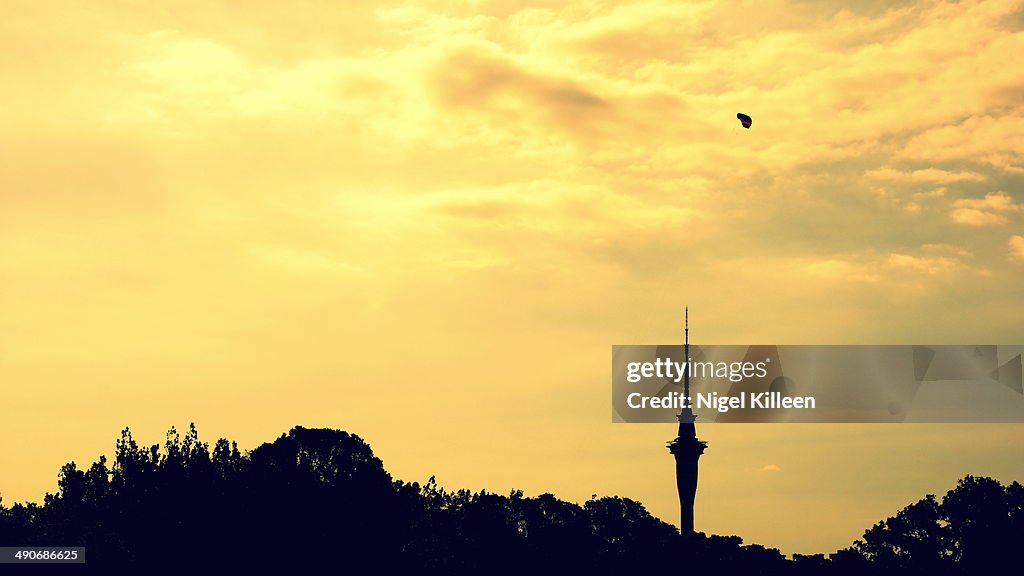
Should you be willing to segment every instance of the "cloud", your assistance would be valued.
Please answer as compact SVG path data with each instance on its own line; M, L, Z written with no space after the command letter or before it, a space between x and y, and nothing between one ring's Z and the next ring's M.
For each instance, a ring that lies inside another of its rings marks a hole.
M886 167L865 171L865 177L873 179L900 182L914 182L947 183L969 181L980 181L985 180L985 176L979 173L967 170L951 171L933 168L904 171Z
M958 268L961 264L959 260L952 258L942 256L934 257L922 257L903 254L891 254L886 262L886 266L893 269L904 270L931 275L936 275L950 272Z
M948 188L942 187L938 188L923 192L917 192L913 194L913 198L917 200L940 198L945 197Z
M903 204L903 209L906 214L916 216L933 207L935 203L936 199L943 198L947 191L947 187L942 187L922 192L916 192L911 195L912 200ZM898 198L893 204L899 205Z
M1006 224L1007 221L1005 217L1001 215L970 208L957 208L952 211L951 216L954 221L960 224L982 227Z
M781 471L781 467L776 464L772 463L773 464L768 464L760 467L756 469L756 473L777 473Z
M944 282L950 282L959 279L965 282L976 282L980 278L986 279L992 277L992 272L985 264L975 262L973 252L961 246L947 243L932 243L922 245L919 249L891 253L882 260L876 262L875 266L886 273L890 285L914 286L915 290L928 285L920 283L923 277L942 277Z
M898 150L896 157L906 159L934 161L960 160L986 164L1011 173L1024 173L1024 120L1024 110L1016 109L1004 115L994 115L990 114L971 116L960 122L930 128L911 138ZM1008 88L1008 93L1014 93L1018 107L1022 102L1020 94L1024 92L1024 83L1018 81ZM1001 88L994 87L991 97L997 105Z
M549 128L561 128L572 134L592 131L612 114L610 103L593 90L569 78L533 70L493 46L477 44L464 47L452 48L436 66L433 82L439 105L447 110L480 111L496 121L507 117L502 123L508 125L520 125L539 123Z
M955 202L953 206L1007 212L1018 212L1022 210L1022 206L1014 202L1012 197L1004 192L996 192L987 194L983 199L962 199Z
M815 280L826 280L846 282L876 282L880 277L868 266L864 266L858 262L854 262L838 257L819 259L806 262L798 268L803 275Z
M1014 202L1013 198L1004 192L987 193L984 198L978 199L965 198L954 201L952 205L951 217L956 223L974 226L985 226L1002 225L1008 222L1006 214L1018 213L1024 210L1024 206Z
M1012 260L1024 261L1024 236L1020 235L1012 235L1008 241L1009 251L1009 255Z
M958 246L946 243L931 243L921 246L922 250L932 253L944 254L948 256L959 257L973 257L973 253L970 251Z

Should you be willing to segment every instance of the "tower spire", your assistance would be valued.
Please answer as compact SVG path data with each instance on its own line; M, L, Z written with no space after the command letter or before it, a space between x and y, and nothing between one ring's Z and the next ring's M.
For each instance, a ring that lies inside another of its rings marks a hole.
M686 306L684 310L684 360L687 364L687 367L684 378L684 396L689 398L690 394L689 384L690 378L689 362L688 325L688 306Z

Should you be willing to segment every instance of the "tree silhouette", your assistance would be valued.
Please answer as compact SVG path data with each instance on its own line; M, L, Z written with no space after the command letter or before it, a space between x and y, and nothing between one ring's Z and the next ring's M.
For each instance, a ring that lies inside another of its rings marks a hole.
M505 496L484 491L446 491L432 478L424 485L395 481L362 438L342 431L296 427L274 441L243 454L234 443L221 438L210 449L192 425L183 436L172 427L162 445L140 446L127 428L116 442L113 463L102 457L84 471L73 462L60 468L57 493L46 495L42 504L0 505L0 544L31 546L74 545L87 547L87 571L106 574L181 571L326 572L457 574L569 573L614 574L652 570L715 570L722 573L790 574L965 573L991 569L1016 558L1015 544L1024 536L1024 487L1015 482L1006 488L993 479L967 476L940 501L931 494L867 530L851 547L831 555L783 557L778 550L743 543L737 536L680 535L674 527L652 516L641 503L622 497L594 497L580 506L546 494L531 498L516 490Z
M900 511L897 515L879 523L867 530L863 538L854 543L853 550L877 568L892 571L900 570L935 574L969 572L999 568L1017 560L1017 545L1024 534L1024 488L1016 481L1006 488L993 479L970 476L963 478L940 502L932 494Z

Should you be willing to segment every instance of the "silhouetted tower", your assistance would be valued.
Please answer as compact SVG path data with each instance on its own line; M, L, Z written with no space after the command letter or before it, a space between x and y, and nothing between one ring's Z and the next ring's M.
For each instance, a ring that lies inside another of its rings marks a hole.
M676 481L680 504L680 531L684 536L694 534L694 504L698 480L698 460L708 444L697 438L694 423L696 419L689 402L677 417L679 422L677 438L668 443L668 448L674 457L676 465ZM685 311L684 338L684 359L687 363L684 381L684 397L690 398L690 381L688 331L688 306Z

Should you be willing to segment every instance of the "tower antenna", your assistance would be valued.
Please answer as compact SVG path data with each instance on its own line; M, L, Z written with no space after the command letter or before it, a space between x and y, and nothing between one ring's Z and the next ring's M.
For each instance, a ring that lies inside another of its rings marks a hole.
M689 387L690 380L689 357L688 330L688 307L686 305L684 315L684 361L687 365L687 367L684 378L684 396L689 399L690 396L690 385Z

